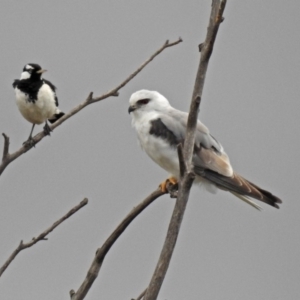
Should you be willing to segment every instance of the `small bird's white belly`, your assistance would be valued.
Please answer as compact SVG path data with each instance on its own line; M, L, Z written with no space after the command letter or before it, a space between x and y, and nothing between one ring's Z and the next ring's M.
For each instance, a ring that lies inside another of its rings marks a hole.
M44 122L48 119L52 117L56 112L57 108L55 104L55 96L52 90L47 84L43 84L40 89L37 96L38 100L35 101L35 103L28 101L28 96L21 91L17 88L15 88L16 96L16 102L20 112L26 120L34 124L40 124Z

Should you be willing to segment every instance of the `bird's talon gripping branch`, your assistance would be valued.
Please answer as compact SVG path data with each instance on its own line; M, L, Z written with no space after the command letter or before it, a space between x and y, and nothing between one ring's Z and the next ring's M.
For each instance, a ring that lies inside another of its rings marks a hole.
M172 183L170 184L174 185L178 184L178 182L176 178L175 177L171 177L167 179L159 185L160 188L162 192L167 193L168 191L167 187L168 183Z
M31 148L31 147L35 147L36 143L31 136L29 139L24 142L23 143L24 146Z

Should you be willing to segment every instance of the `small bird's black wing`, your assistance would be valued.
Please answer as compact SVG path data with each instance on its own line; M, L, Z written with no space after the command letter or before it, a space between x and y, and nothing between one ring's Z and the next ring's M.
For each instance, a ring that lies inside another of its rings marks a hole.
M59 102L58 104L58 99L56 93L56 87L49 81L45 79L43 79L44 82L49 85L51 89L54 93L55 97L55 103L58 108Z
M18 85L20 81L21 80L16 79L16 81L15 79L12 85L14 89L15 88L18 86Z

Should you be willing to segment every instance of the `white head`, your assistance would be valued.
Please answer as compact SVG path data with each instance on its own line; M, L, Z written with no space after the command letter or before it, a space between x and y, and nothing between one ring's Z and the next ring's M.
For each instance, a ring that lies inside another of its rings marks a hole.
M24 66L23 71L21 74L20 80L23 80L31 78L34 81L41 80L42 73L46 72L46 70L44 70L37 64L32 64L32 63Z
M129 105L128 112L132 114L133 118L138 118L145 114L146 113L157 112L161 112L165 111L171 107L168 100L162 95L159 93L155 91L144 90L140 90L132 94L129 101L130 107Z

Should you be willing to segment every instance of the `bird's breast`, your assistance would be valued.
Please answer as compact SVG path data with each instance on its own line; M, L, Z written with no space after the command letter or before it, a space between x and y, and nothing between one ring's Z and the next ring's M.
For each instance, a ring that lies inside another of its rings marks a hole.
M52 90L47 84L43 84L40 88L37 94L37 100L33 102L29 100L29 96L17 88L15 88L16 98L16 102L19 109L24 118L28 121L34 124L40 124L44 122L55 114L56 110L55 100L55 96Z
M165 140L159 137L150 134L150 123L143 122L136 127L140 144L143 150L147 153L149 157L161 167L174 176L177 177L179 176L179 166L177 152L176 148L172 146Z

